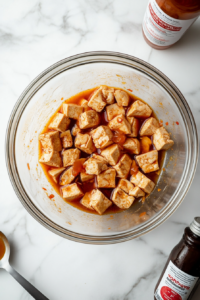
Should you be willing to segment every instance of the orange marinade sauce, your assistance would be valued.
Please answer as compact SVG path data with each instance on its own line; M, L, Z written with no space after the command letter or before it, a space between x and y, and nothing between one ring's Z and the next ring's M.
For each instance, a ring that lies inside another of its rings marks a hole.
M4 242L2 238L1 237L0 235L0 260L3 258L6 250Z

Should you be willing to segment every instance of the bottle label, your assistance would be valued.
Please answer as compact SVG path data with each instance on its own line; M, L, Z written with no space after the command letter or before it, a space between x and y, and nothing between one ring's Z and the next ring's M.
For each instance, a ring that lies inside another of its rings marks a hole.
M156 2L156 0L149 0L143 23L143 30L146 37L150 42L156 45L161 46L169 46L177 42L181 37L197 18L195 18L188 20L183 20L175 19L169 16L163 12Z
M157 289L155 293L155 298L158 300L187 300L192 290L197 282L199 278L187 274L179 269L170 261L165 272Z

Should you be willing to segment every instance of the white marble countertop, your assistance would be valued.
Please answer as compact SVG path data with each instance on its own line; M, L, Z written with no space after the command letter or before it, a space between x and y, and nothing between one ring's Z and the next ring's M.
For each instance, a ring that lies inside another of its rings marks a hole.
M31 80L43 70L57 61L74 54L94 50L109 50L121 52L136 56L150 63L158 68L170 78L179 88L187 99L195 118L200 133L200 81L199 77L200 63L200 19L192 26L182 40L173 47L164 51L157 51L150 48L143 40L141 26L146 6L147 0L140 1L132 0L77 0L37 1L11 0L5 2L1 1L0 18L0 129L1 136L0 161L1 194L0 201L0 228L8 237L12 247L11 262L14 268L32 283L51 300L79 299L86 300L124 300L137 299L142 300L153 299L153 290L170 251L181 237L184 229L200 211L199 190L200 164L190 190L181 206L167 221L158 228L141 238L120 244L104 246L96 246L80 244L66 240L52 233L43 227L32 218L22 206L12 188L7 174L4 156L4 138L8 119L11 111L18 97ZM0 300L27 300L32 299L22 287L4 271L0 269ZM193 299L200 299L200 287Z

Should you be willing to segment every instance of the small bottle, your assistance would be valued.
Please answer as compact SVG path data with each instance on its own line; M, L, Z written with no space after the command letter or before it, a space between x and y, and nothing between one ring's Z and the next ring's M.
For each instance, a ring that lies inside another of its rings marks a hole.
M149 0L143 23L143 35L146 42L152 47L159 50L163 50L168 48L177 42L194 22L200 14L200 0Z
M180 242L174 247L169 256L168 260L162 273L156 286L154 296L154 300L186 300L191 298L194 292L198 285L200 276L200 217L196 217L189 227L185 228L184 234Z

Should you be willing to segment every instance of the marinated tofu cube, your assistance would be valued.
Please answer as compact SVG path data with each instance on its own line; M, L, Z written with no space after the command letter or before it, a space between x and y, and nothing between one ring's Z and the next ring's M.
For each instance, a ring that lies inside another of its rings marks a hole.
M63 148L68 148L72 147L73 143L72 137L70 131L71 130L68 130L60 134L60 136L62 143Z
M78 125L79 124L75 124L72 130L72 134L73 136L77 136L77 134L81 132L81 130Z
M88 110L90 111L86 111L80 115L79 120L79 126L81 129L85 129L94 127L98 126L98 125L100 121L99 116L97 112L93 110Z
M47 172L52 176L52 180L53 179L55 183L58 183L58 176L66 169L62 167L60 168L56 168L52 169L49 171Z
M131 134L128 136L133 137L137 137L139 132L139 120L133 117L127 117L127 119L131 126Z
M174 145L174 141L170 139L170 136L166 129L163 127L160 128L159 127L153 135L153 143L157 150L167 150L173 146Z
M80 158L80 152L81 154L80 150L76 149L70 149L66 150L62 152L63 162L63 166L65 167L73 165L73 164L76 160Z
M94 93L90 99L88 103L88 106L92 108L94 110L98 112L101 112L104 108L106 105L106 103L103 96L102 91L103 90L99 89L98 90L94 92Z
M87 192L81 200L80 203L84 206L89 209L94 210L94 209L91 205L91 192Z
M145 196L145 192L143 191L138 187L134 187L134 188L130 190L129 195L131 196L135 196L133 197L137 198Z
M84 163L85 170L87 174L90 174L97 175L104 171L108 168L106 163L102 162L101 160L95 159L91 157Z
M138 164L145 174L146 173L147 173L159 170L158 159L158 151L156 150L152 150L154 151L147 152L147 153L136 156L136 161L137 159Z
M128 209L133 203L135 199L133 196L130 196L128 195L122 190L118 187L114 190L112 197L112 201L121 209Z
M152 113L152 109L146 104L139 100L138 100L134 102L130 107L127 114L128 117L150 117L150 116Z
M107 104L113 104L115 102L114 95L114 88L111 88L104 86L99 87L101 88L104 99Z
M80 174L80 178L82 182L90 181L94 179L95 177L95 175L88 174L85 172L81 172Z
M43 150L42 153L40 160L39 158L39 162L40 162L53 167L62 167L62 161L61 157L60 152L54 151L49 151Z
M108 125L110 129L115 131L119 131L125 134L131 134L131 126L129 122L127 120L124 115L121 114L121 115L115 117L110 121L109 121Z
M70 123L70 119L63 114L61 113L57 113L50 124L49 124L48 128L51 129L56 130L62 132L66 131L66 130L68 127Z
M158 122L155 118L151 117L152 118L147 119L143 124L140 130L140 136L149 136L153 135L160 126Z
M70 167L67 169L60 175L59 182L60 185L66 185L72 183L72 182L75 178L75 177L72 172L72 167Z
M146 193L150 194L154 188L155 186L154 182L152 181L139 171L136 174L131 176L131 180L130 181L134 184L139 187Z
M40 134L39 139L40 142L42 146L42 148L47 150L48 148L48 152L53 151L58 151L58 152L62 150L62 146L59 134L59 132L57 131L53 132L49 132L42 134Z
M118 104L114 103L114 104L106 106L106 112L108 121L110 121L115 117L122 114L123 115L125 115L125 111L123 107L122 106L118 106Z
M98 175L97 176L97 180L98 188L112 188L116 187L115 179L116 175L116 170L111 168L110 168Z
M84 152L88 154L91 154L96 151L96 149L93 143L92 138L89 134L84 134L78 133L75 140L75 147L76 147Z
M92 158L94 158L101 161L106 164L108 164L108 161L106 160L107 159L102 156L94 153L92 156Z
M134 187L134 186L131 182L126 179L120 179L118 184L118 188L119 188L128 194L130 193L130 192Z
M113 134L109 127L105 126L100 126L95 129L91 131L91 135L96 148L104 148L108 146L114 142L112 142Z
M140 143L138 139L134 138L127 138L124 144L123 143L123 148L132 154L139 154L140 152Z
M62 192L63 196L64 199L70 201L77 199L83 196L83 193L77 184L78 183L72 183L74 184L67 185L67 186L62 188Z
M130 157L126 154L124 154L118 163L118 164L113 167L115 168L117 173L117 177L124 178L126 178L128 175L131 167L132 161Z
M84 111L87 111L91 109L88 107L88 101L86 99L82 99L80 104L84 109Z
M96 190L92 190L91 195L91 202L90 202L92 207L101 215L112 205L112 201L109 200L102 192L97 189Z
M126 91L119 90L115 90L115 91L114 95L117 102L119 106L128 106L129 102L129 97L128 93L124 92Z
M112 145L108 147L102 151L101 150L101 155L107 160L109 164L113 166L116 165L119 159L120 155L120 150L119 145L115 144L113 145Z
M64 103L63 106L63 110L64 116L65 114L68 118L77 119L77 121L81 113L83 113L84 108L82 106L75 104L68 104Z

